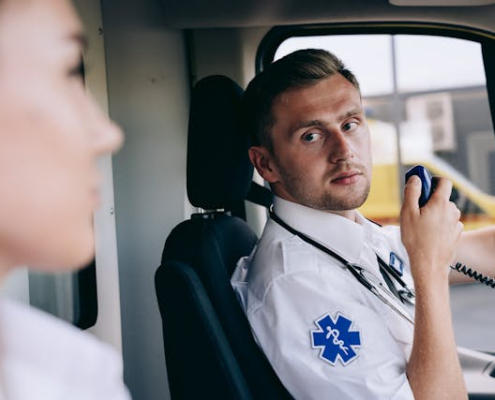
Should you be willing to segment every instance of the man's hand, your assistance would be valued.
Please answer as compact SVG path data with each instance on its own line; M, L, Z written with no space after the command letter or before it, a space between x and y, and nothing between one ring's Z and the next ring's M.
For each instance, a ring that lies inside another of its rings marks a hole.
M407 182L404 195L405 199L401 213L401 228L402 240L408 252L413 279L415 284L416 302L414 336L412 352L407 367L407 376L416 400L428 399L467 399L467 394L458 358L452 325L448 284L449 266L455 255L455 248L461 234L463 226L459 221L460 213L454 204L449 201L452 184L444 178L439 180L435 191L424 207L419 208L418 201L421 190L420 179L414 176Z
M404 194L404 202L401 212L401 232L402 240L407 250L411 263L411 271L416 285L421 285L424 280L442 281L447 279L449 271L449 266L455 257L456 245L460 237L463 227L462 223L459 221L460 213L455 204L449 201L452 185L448 179L439 178L435 191L424 207L419 208L418 202L421 192L421 183L418 177L414 176L407 181Z

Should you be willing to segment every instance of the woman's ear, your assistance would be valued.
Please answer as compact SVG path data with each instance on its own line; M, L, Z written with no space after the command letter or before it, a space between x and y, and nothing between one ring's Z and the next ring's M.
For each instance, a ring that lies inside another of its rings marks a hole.
M249 156L252 163L258 172L263 178L266 181L271 184L278 182L278 174L273 162L273 155L263 146L252 146L249 150Z

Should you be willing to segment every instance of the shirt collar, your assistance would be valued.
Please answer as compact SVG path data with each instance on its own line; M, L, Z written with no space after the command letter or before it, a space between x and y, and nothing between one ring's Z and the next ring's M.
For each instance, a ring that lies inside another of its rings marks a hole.
M282 220L296 230L301 232L316 241L329 248L351 263L359 263L361 253L364 245L365 233L365 226L369 222L356 210L356 218L357 222L352 221L340 215L315 209L285 200L274 195L274 211Z

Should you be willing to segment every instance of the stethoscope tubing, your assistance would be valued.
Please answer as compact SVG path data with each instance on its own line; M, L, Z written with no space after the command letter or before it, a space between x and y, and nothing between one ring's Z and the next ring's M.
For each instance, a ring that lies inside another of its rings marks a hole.
M270 208L269 212L272 220L291 233L297 236L304 241L329 255L343 264L347 270L349 270L359 283L399 315L410 323L414 325L414 320L407 310L403 308L402 303L398 305L398 299L389 289L384 287L380 282L378 286L365 276L363 267L350 263L344 258L329 248L319 243L293 228L284 221ZM407 287L406 283L401 279L399 275L392 267L387 264L377 255L379 267L394 278L403 289L398 292L401 298L405 301L413 305L415 304L413 291Z

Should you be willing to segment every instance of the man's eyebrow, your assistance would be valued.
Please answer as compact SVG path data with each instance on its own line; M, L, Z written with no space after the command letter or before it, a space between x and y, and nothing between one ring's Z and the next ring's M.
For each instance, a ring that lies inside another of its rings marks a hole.
M302 121L297 124L294 128L293 131L296 131L302 128L314 127L315 126L320 126L324 125L322 121L318 120L309 120L307 121Z
M362 114L363 114L363 110L361 107L357 107L348 111L344 114L342 116L338 117L338 121L340 122L346 120L347 118Z
M292 134L303 128L315 127L320 126L324 126L325 124L323 121L319 120L308 120L306 121L302 121L296 124L292 130L291 131ZM337 118L338 121L341 122L347 119L347 118L362 114L363 114L363 112L362 108L358 107L356 107L346 112L342 115Z
M69 40L77 42L83 51L88 49L88 40L86 36L86 35L81 32L75 32L71 34L68 36Z
M289 136L291 137L297 133L300 129L306 128L319 126L323 126L324 124L322 121L318 120L309 120L305 121L301 121L296 124L290 129Z

